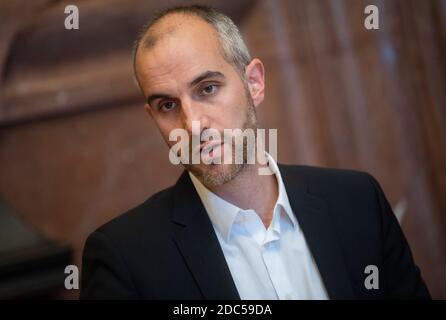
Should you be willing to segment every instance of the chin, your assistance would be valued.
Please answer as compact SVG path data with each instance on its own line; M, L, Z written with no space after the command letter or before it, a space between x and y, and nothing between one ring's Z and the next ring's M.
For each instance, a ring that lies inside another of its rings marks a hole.
M204 185L212 187L216 187L224 184L234 179L240 172L243 167L243 164L201 164L199 165L191 165L186 167L186 169L192 172Z

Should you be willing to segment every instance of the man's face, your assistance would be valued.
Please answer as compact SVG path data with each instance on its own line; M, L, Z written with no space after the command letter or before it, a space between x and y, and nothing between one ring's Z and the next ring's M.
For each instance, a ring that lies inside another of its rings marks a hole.
M187 130L191 139L196 132L192 132L192 121L199 121L201 130L213 128L220 132L223 140L223 129L237 129L256 128L255 108L258 98L254 101L248 85L241 77L234 67L224 59L222 51L216 32L210 25L198 18L176 14L165 18L156 25L151 33L155 39L155 44L149 48L142 47L138 51L136 58L137 77L147 101L145 109L154 120L167 144L171 147L177 141L169 141L169 135L171 131L178 128ZM243 165L229 164L204 164L201 160L199 164L189 164L184 166L190 170L207 185L219 185L233 179L242 169ZM224 153L225 143L214 148L213 153L220 154ZM196 152L191 146L191 152Z

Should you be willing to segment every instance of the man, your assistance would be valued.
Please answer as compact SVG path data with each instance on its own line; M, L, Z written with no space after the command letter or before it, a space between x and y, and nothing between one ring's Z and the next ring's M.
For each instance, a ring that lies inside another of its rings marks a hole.
M203 157L213 158L230 150L243 152L243 163L184 163L186 170L175 185L154 195L142 204L103 226L90 235L84 249L81 298L147 299L333 299L406 298L429 298L429 293L414 262L407 242L378 183L368 173L300 166L278 166L269 154L267 164L257 161L247 164L247 155L251 153L245 144L232 146L221 140L203 141L203 133L207 128L222 133L226 129L257 129L256 109L264 99L264 67L260 60L251 58L237 28L228 17L212 9L196 6L168 9L146 26L137 40L134 53L135 77L146 100L145 109L171 148L176 143L169 135L176 129L186 130L190 137L199 136L199 148L190 148L187 155L199 154ZM274 175L259 174L259 168L271 168ZM197 133L193 128L193 121L199 122L201 129Z

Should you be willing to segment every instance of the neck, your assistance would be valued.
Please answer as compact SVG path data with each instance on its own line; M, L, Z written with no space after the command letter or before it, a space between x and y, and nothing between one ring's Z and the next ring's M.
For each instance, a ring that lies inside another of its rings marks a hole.
M278 197L278 182L275 175L258 175L258 169L263 166L259 164L254 164L252 165L245 165L237 176L232 180L220 186L207 187L213 192L227 201L245 210L252 209L258 214L266 228L270 225L272 218L274 207Z

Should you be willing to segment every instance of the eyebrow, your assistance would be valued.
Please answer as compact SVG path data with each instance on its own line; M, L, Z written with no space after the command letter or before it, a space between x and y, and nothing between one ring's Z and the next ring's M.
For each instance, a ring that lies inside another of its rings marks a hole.
M211 71L209 70L202 73L193 79L189 84L190 88L196 85L202 81L209 78L225 78L224 74L218 71ZM147 104L150 105L154 100L166 98L167 99L173 99L173 97L167 94L161 93L155 93L148 96L147 100Z
M210 78L218 77L219 78L225 78L224 74L218 71L205 71L190 82L189 85L190 87L194 86L204 80Z
M174 98L167 94L157 93L155 94L151 94L147 99L147 104L151 106L151 104L154 100L166 98L164 99L170 99Z

